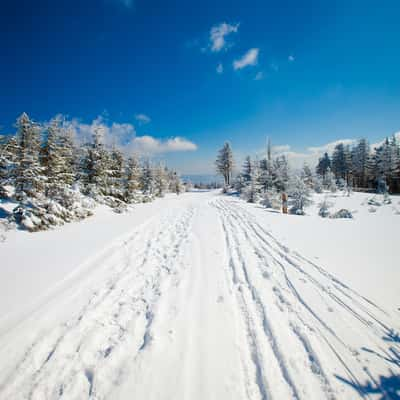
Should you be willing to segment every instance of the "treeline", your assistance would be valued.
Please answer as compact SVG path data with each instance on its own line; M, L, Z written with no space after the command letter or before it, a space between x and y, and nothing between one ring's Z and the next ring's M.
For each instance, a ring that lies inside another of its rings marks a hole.
M324 178L331 170L337 181L344 180L347 185L351 186L356 190L376 190L380 192L387 191L394 193L400 193L400 146L399 141L394 134L391 138L386 138L381 145L371 150L369 143L366 139L361 139L352 147L343 143L336 144L332 154L325 153L323 157L319 160L316 170L317 173Z
M0 199L7 199L18 203L10 218L22 227L32 231L40 230L91 215L96 203L108 204L118 212L122 212L129 204L150 201L157 197L162 197L167 192L180 193L184 188L177 173L161 165L154 165L149 161L140 162L136 156L126 157L116 146L106 147L101 126L94 127L92 140L82 145L76 143L71 125L58 115L48 123L40 124L32 121L24 112L16 121L17 134L2 137L0 143Z
M391 139L386 139L383 144L371 151L367 141L362 139L352 147L340 143L336 145L331 156L326 153L319 161L315 169L310 168L306 163L300 171L290 169L287 157L283 155L273 157L270 142L268 144L267 152L264 157L253 159L248 155L238 173L234 176L234 159L232 150L229 143L225 144L218 154L216 161L217 172L224 178L225 185L224 190L234 189L243 198L249 202L261 202L267 207L278 208L282 207L282 194L288 195L290 211L296 214L304 214L304 207L311 202L311 190L320 193L325 190L332 192L339 190L349 193L353 190L369 190L384 194L400 192L400 146L394 135Z
M303 214L305 206L309 204L311 187L322 191L324 184L327 188L331 186L331 182L326 181L325 183L314 178L312 171L306 165L303 171L299 175L290 171L287 158L283 156L272 157L271 144L269 141L266 156L260 159L253 159L249 156L246 157L240 171L235 177L233 176L234 162L233 153L229 143L225 143L223 147L219 152L216 161L217 172L223 176L225 184L224 190L233 189L239 193L242 198L249 202L253 203L260 202L267 207L280 208L282 204L281 193L288 193L290 200L290 212L298 214Z

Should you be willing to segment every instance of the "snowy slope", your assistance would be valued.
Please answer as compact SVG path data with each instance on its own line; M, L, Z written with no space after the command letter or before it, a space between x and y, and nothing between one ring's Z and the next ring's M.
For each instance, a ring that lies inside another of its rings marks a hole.
M124 216L97 215L87 224L74 224L56 231L31 235L27 241L19 231L8 237L0 250L6 257L6 267L1 269L1 281L10 279L12 267L17 282L22 281L27 268L17 251L28 253L31 266L42 270L44 275L52 266L58 271L45 282L33 273L28 276L33 290L23 296L28 305L21 303L0 322L0 399L11 399L247 399L313 399L398 398L400 366L400 313L396 310L395 296L388 295L382 305L378 298L381 288L371 292L369 282L363 285L363 270L373 271L375 263L357 260L357 251L351 261L353 270L336 266L328 260L338 252L335 241L344 227L358 221L339 221L316 219L311 208L307 217L283 216L228 196L211 193L187 193L179 198L171 197ZM380 274L388 273L387 285L395 294L399 284L391 267L381 267L394 259L397 250L390 240L378 244L386 256L381 258ZM331 241L317 240L318 248L297 236L321 236L321 224L330 225ZM370 232L360 230L358 239L368 249ZM378 216L364 214L364 226L373 227ZM97 238L88 244L82 241L91 233ZM353 269L360 271L356 286ZM50 251L45 257L36 247Z

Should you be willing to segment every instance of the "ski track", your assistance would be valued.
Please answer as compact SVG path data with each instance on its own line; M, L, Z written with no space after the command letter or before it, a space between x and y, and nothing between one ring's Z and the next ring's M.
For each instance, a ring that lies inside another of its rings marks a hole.
M362 390L362 384L389 370L400 373L400 342L397 329L387 312L315 263L280 243L239 200L219 196L205 199L198 207L191 205L179 211L164 213L162 217L141 226L102 259L100 270L107 272L94 280L87 302L68 319L37 334L36 339L25 348L22 356L9 372L0 377L0 399L97 399L111 399L116 388L126 382L136 363L144 369L152 367L143 355L151 346L158 332L152 331L157 314L165 312L179 296L179 283L185 270L188 277L194 278L183 254L193 240L191 233L192 222L200 207L208 207L219 217L225 246L225 265L217 265L223 272L235 310L231 315L237 329L239 359L242 365L241 374L243 392L250 400L374 398ZM358 391L343 385L342 380L350 382ZM185 368L196 369L186 361ZM385 389L379 386L382 396L386 395ZM194 351L197 347L193 344L187 350ZM218 303L225 300L218 295Z
M151 345L153 316L162 295L162 287L167 291L168 281L178 275L181 264L177 263L182 245L187 239L194 210L189 208L181 216L171 215L150 229L134 233L131 238L123 242L120 253L123 257L110 267L110 275L103 284L94 290L88 302L81 310L75 318L56 327L30 345L24 355L10 375L0 378L0 399L100 399L107 398L114 386L119 384L123 378L125 364ZM137 248L135 239L139 236L141 245Z
M330 274L321 267L283 245L269 232L257 222L254 216L244 208L238 200L215 199L211 203L219 211L226 238L233 284L237 287L237 299L245 321L249 321L248 313L252 315L253 324L247 324L250 349L257 354L251 356L255 367L255 379L262 399L277 398L325 398L329 399L342 398L334 374L343 375L356 387L362 387L362 383L371 379L370 369L381 360L385 361L384 367L399 366L399 346L397 342L388 346L384 344L384 337L394 337L396 329L389 326L387 312ZM276 396L277 389L276 378L268 377L268 372L258 365L261 359L266 359L267 363L276 362L280 375L280 384L289 389L290 394ZM357 347L342 336L343 326L349 330L356 330L360 342L376 349L368 351L377 358L365 359L365 346ZM295 353L304 353L300 364L308 367L299 374L290 361L291 349ZM321 391L316 393L314 384L311 393L303 383L306 378L318 382ZM317 303L308 302L304 294L314 291L321 301ZM333 320L326 317L326 310L338 317ZM268 387L268 381L275 381L274 392ZM264 338L257 330L257 325L264 327ZM369 398L368 394L360 389L359 396ZM326 363L327 351L333 363ZM317 354L325 354L325 362ZM265 355L273 355L274 360ZM265 341L269 348L265 349ZM260 369L263 373L260 379Z

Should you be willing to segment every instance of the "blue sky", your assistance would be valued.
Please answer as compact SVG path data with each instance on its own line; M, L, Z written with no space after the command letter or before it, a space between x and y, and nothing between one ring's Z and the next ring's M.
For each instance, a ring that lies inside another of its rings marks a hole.
M128 149L139 148L167 161L183 173L210 173L216 149L226 140L230 140L239 160L246 153L255 154L263 149L267 136L281 150L298 159L323 150L327 144L339 139L352 139L364 136L373 142L400 130L400 28L400 6L398 1L278 1L209 1L95 0L25 1L3 2L0 18L0 122L3 132L10 132L17 116L24 110L35 120L46 120L58 113L69 116L81 131L87 131L93 122L107 125L109 134L122 138Z

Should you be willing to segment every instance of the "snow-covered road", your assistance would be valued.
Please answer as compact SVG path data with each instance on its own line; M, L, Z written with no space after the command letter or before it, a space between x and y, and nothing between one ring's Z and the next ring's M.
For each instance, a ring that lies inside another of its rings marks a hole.
M31 313L0 332L0 399L228 399L331 399L379 398L398 399L400 395L400 329L399 316L387 311L330 274L327 270L282 244L245 204L235 198L200 192L182 203L182 207L171 207L147 220L92 259L91 264L62 282Z

